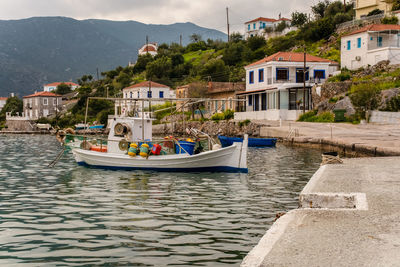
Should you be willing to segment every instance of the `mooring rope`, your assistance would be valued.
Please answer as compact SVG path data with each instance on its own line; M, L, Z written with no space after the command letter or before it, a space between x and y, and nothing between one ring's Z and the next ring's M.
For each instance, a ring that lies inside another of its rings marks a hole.
M65 149L65 146L63 146L63 149L58 153L56 157L47 167L49 168L53 168L56 164L61 158L64 153Z
M322 161L321 165L332 164L342 164L343 162L343 160L337 155L338 156L328 155L323 155L322 157Z

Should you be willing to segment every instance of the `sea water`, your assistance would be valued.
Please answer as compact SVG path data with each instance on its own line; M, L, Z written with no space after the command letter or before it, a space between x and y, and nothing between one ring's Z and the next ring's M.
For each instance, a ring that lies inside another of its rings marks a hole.
M89 168L78 166L70 153L66 153L53 169L47 167L62 149L54 136L16 135L0 135L0 266L55 266L89 266L93 265L122 266L175 266L179 265L210 266L238 266L247 253L253 248L272 224L277 212L284 212L298 207L298 194L319 166L321 152L317 150L288 147L278 144L277 148L249 149L248 158L249 174L217 173L161 173L146 171L114 171Z

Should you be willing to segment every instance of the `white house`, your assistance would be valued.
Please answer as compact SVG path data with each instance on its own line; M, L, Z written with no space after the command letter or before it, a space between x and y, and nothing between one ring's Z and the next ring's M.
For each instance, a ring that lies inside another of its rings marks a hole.
M144 55L148 53L153 56L157 55L158 48L158 44L156 43L149 43L144 45L138 50L138 54L140 55Z
M8 98L6 97L0 97L0 112L6 103Z
M79 85L75 83L71 82L55 82L53 83L52 83L44 85L43 90L43 91L48 92L50 92L56 90L58 85L62 84L63 83L67 85L71 86L71 89L74 90L79 87Z
M116 101L116 108L121 110L116 114L126 114L134 110L141 110L142 101L136 101L134 100L143 99L150 100L152 106L155 105L163 104L166 102L159 99L168 98L176 98L175 92L169 87L165 85L150 81L145 81L140 83L132 85L123 89L122 91L124 100ZM149 107L149 101L144 101L144 107L147 108ZM158 99L153 101L152 99Z
M380 61L385 60L389 60L391 64L400 64L400 25L380 24L366 26L347 35L341 38L341 67L352 70L370 65L374 65Z
M240 120L251 119L274 120L296 120L302 112L304 106L306 111L312 109L311 88L316 84L323 83L332 73L338 69L339 64L330 60L306 54L306 61L305 90L303 89L304 83L303 84L304 57L304 53L286 52L279 52L251 64L245 67L246 73L246 92L237 93L238 98L246 99L246 103L243 112L235 112L235 119Z
M267 18L261 17L245 22L245 39L246 39L253 36L263 36L267 38L278 35L282 35L293 29L290 28L291 22L291 20L283 17L282 18L279 14L279 19ZM281 32L275 32L276 27L282 22L282 21L286 23L287 27L286 29ZM269 31L267 30L266 32L266 29L270 29Z

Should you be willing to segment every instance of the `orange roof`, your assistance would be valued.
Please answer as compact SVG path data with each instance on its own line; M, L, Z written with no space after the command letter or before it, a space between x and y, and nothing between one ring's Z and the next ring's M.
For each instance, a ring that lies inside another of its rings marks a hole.
M24 98L37 97L60 97L62 96L51 92L42 91L40 92L26 96L22 97Z
M246 22L245 23L245 24L248 23L260 21L274 22L278 21L278 20L270 18L260 17Z
M47 84L44 86L57 86L63 83L70 86L79 86L78 84L71 82L55 82L53 83Z
M291 21L291 19L286 18L282 17L281 19L278 19L278 21Z
M373 31L381 31L396 30L400 30L400 25L386 24L372 24L374 25L369 25L361 28L343 36L348 36L364 32Z
M157 52L156 48L154 46L148 45L147 44L147 48L146 45L141 48L142 51L151 52Z
M265 58L250 64L246 66L246 67L258 65L263 63L275 61L296 62L303 62L304 60L304 55L303 53L295 52L278 52ZM337 62L331 61L332 60L322 58L308 54L306 54L306 61L309 62L320 62L337 64Z
M148 88L148 86L149 88L151 83L151 87L155 87L156 89L156 87L169 88L168 86L154 82L150 81L146 81L136 84L130 86L123 89L123 90L128 89L144 87Z
M0 100L7 100L9 98L7 97L0 97Z

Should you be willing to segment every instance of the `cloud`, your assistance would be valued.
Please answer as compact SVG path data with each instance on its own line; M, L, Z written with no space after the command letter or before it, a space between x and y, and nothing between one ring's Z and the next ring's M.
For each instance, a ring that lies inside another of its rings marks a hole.
M249 2L241 0L143 0L140 1L136 0L0 0L0 19L18 19L36 16L64 16L79 19L86 19L90 18L116 20L134 20L149 24L169 24L177 22L192 22L201 26L226 31L226 7L229 7L229 15L231 27L231 31L244 30L243 22L262 16L276 18L281 12L282 16L289 17L293 11L309 11L309 6L315 3L317 0L261 0Z

